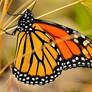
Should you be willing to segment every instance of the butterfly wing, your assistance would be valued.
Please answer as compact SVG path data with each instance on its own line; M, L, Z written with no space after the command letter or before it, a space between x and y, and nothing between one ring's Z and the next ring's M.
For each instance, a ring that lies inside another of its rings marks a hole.
M33 31L34 32L24 33L26 32L21 32L18 34L17 41L17 48L16 53L17 59L14 64L13 67L13 73L17 78L18 80L28 84L30 84L35 85L33 84L43 85L50 82L54 81L57 76L61 74L62 69L61 64L62 58L59 50L55 44L49 36L43 29L38 26L39 25L34 24L35 28ZM24 57L20 57L24 54L27 54Z
M35 23L41 27L45 32L49 34L49 35L53 40L56 44L56 45L60 51L60 55L61 54L63 58L62 62L62 66L64 70L77 67L85 67L92 68L92 40L91 40L87 37L83 35L77 31L74 30L64 26L58 24L52 23L51 23L44 21L36 19L35 18Z

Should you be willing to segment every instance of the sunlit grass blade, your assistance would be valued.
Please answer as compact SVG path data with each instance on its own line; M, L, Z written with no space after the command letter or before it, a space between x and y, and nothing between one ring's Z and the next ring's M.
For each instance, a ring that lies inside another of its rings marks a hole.
M13 14L17 14L19 12L27 6L28 6L28 4L33 0L29 0L27 1L16 10ZM4 26L8 25L10 22L15 16L11 16L7 21Z
M15 21L19 19L21 15L18 16L7 25L4 29L5 29L12 25ZM33 2L29 5L29 6L25 8L23 12L20 13L23 13L28 9L34 5L35 1Z

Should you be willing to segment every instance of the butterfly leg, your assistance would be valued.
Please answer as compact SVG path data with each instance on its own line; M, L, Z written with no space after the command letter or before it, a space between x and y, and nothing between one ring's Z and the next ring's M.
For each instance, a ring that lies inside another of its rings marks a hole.
M17 30L16 28L11 34L11 35L15 35Z
M6 30L0 29L3 31L7 34L10 35L15 35L17 30L19 30L17 28L11 33L6 32L7 28Z

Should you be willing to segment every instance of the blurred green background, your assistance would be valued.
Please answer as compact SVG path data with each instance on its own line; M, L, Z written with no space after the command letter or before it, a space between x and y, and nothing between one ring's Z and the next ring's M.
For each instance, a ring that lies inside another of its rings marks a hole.
M21 90L21 92L57 92L92 92L92 71L91 69L75 68L77 69L72 69L65 71L63 71L61 75L52 83L48 84L44 86L38 86L26 85L19 82L14 78L12 85L11 90L10 92L19 92L18 89L18 85ZM92 39L92 0L84 0L85 2L85 6L84 6L80 4L75 5L64 9L56 12L54 13L41 18L40 19L49 21L54 22L59 24L64 25L73 29L77 30ZM32 12L35 18L50 11L54 10L60 7L62 7L73 2L78 1L76 0L38 0L38 1L35 6ZM3 37L2 46L2 58L1 62L2 66L0 68L4 66L6 63L13 59L14 59L15 53L16 43L16 39L17 35L13 37L11 36L4 35ZM28 0L13 0L13 2L10 8L9 7L9 12L12 13L17 9ZM1 76L0 77L0 87L2 87L3 83L4 85L7 79L8 81L9 76L12 75L12 74L9 69ZM7 92L7 87L6 85L4 90L3 88L1 92ZM7 15L6 18L5 23L7 20L7 19L11 16ZM1 13L3 5L0 8L0 13ZM17 81L17 85L16 83Z

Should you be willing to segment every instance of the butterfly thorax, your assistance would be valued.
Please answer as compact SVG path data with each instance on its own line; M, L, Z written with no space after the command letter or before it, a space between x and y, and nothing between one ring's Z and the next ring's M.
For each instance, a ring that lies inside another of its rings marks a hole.
M30 10L28 8L23 15L21 17L18 22L18 31L23 32L29 32L33 30L32 25L34 21L33 15L32 14Z

